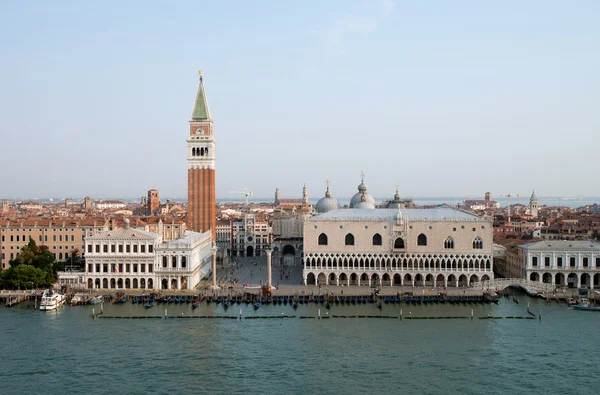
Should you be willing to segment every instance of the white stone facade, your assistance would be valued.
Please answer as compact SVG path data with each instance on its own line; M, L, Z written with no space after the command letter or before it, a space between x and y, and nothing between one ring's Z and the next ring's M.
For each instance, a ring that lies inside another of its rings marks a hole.
M338 210L315 216L306 220L304 226L304 266L303 275L305 284L342 285L391 285L466 286L493 278L492 247L492 224L485 218L447 207L434 209L360 209Z
M210 248L212 241L210 232L201 234L187 231L181 239L162 243L162 235L130 228L127 223L126 228L101 232L85 238L85 256L86 260L84 282L87 289L160 289L165 285L169 289L193 289L203 277L208 276L212 254ZM168 259L168 266L164 267L163 258Z
M586 287L591 289L600 288L600 243L589 241L545 240L519 246L519 257L523 272L523 277L531 281L537 281L548 284L548 288L565 287L577 288Z
M186 231L183 238L168 243L164 243L157 248L158 261L154 271L156 278L156 284L162 289L193 289L201 280L209 275L211 270L212 256L211 247L212 243L211 232L201 233Z

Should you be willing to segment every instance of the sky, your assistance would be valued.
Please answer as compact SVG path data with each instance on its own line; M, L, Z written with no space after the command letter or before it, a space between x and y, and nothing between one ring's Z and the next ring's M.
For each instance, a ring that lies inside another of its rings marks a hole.
M186 137L198 82L198 70L202 69L215 132L217 198L235 198L233 191L251 190L255 197L272 197L277 187L285 198L300 198L304 182L311 197L323 196L328 178L334 198L354 195L362 173L372 196L392 196L398 183L401 196L482 196L485 192L529 195L534 187L538 196L599 196L598 151L600 144L600 30L598 1L513 1L491 2L453 0L429 2L399 1L265 1L127 1L0 1L0 166L0 198L69 197L141 197L152 187L160 190L161 197L187 197Z

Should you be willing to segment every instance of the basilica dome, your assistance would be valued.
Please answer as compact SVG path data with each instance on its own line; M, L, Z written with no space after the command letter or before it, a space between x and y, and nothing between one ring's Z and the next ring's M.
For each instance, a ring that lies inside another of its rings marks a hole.
M334 198L332 198L329 190L329 186L328 184L325 196L318 201L314 209L319 213L325 213L329 211L337 210L339 209L339 205L338 201Z
M372 205L374 207L361 207L364 208L374 208L376 203L374 198L369 194L367 192L367 188L364 182L364 177L358 187L358 192L351 199L350 204L350 208L362 208L357 206L362 202L362 196L364 196L366 202Z
M360 195L360 201L352 208L359 209L375 209L375 204L373 198L365 192ZM371 198L372 202L367 199Z

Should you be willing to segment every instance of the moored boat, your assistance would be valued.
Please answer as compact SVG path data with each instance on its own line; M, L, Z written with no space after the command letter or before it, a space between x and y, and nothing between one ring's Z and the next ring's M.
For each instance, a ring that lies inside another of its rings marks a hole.
M600 306L593 306L588 303L583 303L585 304L577 304L572 306L575 310L594 311L600 311Z
M66 297L64 294L58 293L50 289L45 291L42 297L40 304L40 310L44 311L55 310L60 306L65 303Z
M102 295L98 295L93 297L92 297L88 303L93 305L102 303L103 297Z

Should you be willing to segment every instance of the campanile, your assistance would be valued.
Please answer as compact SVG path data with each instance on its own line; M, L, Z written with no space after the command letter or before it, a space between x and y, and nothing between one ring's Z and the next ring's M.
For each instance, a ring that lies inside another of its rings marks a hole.
M213 241L216 241L216 205L215 182L215 141L213 133L213 124L203 83L202 71L200 71L199 83L194 106L190 121L190 132L187 140L188 156L188 205L187 228L195 232L205 232L211 230Z

